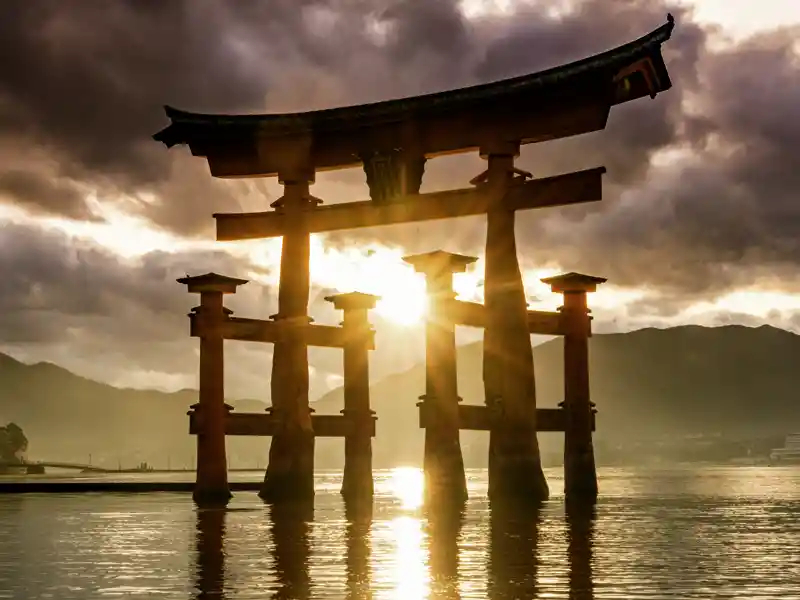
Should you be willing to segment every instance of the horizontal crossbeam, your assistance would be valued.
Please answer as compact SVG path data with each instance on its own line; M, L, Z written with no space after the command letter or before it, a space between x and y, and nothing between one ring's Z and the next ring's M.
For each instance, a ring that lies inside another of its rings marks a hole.
M459 430L471 430L488 431L492 429L492 414L486 405L474 405L460 404L459 409ZM536 413L536 431L541 432L562 432L566 430L566 411L562 408L537 408ZM430 406L429 402L421 402L419 406L419 426L424 429L428 427ZM595 415L592 413L592 431L595 431Z
M306 219L306 229L311 233L379 226L480 215L486 213L489 207L489 197L483 187L410 195L385 203L365 201L320 206L309 209ZM509 191L505 199L505 206L512 210L524 210L598 201L602 199L602 177L605 167L533 180L516 185ZM271 238L283 235L287 217L278 210L254 213L215 213L218 241Z
M255 436L266 437L273 436L279 429L279 421L274 415L267 413L243 413L231 412L226 415L225 432L227 436ZM359 433L359 427L366 427L370 437L375 437L375 417L364 420L363 424L351 417L343 415L319 415L313 414L311 418L315 437L347 437ZM189 413L190 422L189 431L190 435L197 435L200 430L200 415L194 411Z
M284 340L289 328L301 329L303 340L308 346L338 348L344 348L349 333L341 327L317 324L299 325L266 320L235 317L228 317L223 321L222 328L223 339L276 344ZM203 337L211 324L206 322L200 315L192 315L191 328L191 337ZM366 341L368 349L374 349L374 331L368 331Z
M450 300L447 305L446 310L456 324L481 328L485 327L485 305L477 303L457 300ZM561 313L557 312L539 311L528 311L528 331L532 334L557 336L564 334L563 318Z

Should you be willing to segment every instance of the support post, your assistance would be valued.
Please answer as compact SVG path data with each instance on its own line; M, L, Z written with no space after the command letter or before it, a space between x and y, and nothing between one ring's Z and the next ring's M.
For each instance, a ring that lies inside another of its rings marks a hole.
M493 415L489 452L489 498L512 498L537 501L547 499L549 492L542 468L536 431L536 394L532 351L527 318L527 305L515 240L515 212L505 202L508 192L526 176L515 175L514 160L519 153L519 144L504 142L481 147L481 155L488 160L488 170L475 180L488 196L485 280L485 299L486 313L483 372L486 403Z
M426 416L424 462L425 484L425 497L428 502L451 501L461 502L467 499L466 480L462 453L460 445L459 398L457 388L457 374L455 324L447 308L456 295L453 289L453 273L465 271L467 266L475 262L478 258L439 251L406 257L403 260L425 275L428 299L428 311L426 321L426 390L418 405Z
M193 497L198 506L226 504L231 496L228 485L225 434L225 422L227 414L232 408L224 402L224 344L222 325L229 312L223 305L223 294L234 294L237 287L248 281L223 276L213 273L178 279L179 283L187 285L189 293L200 293L200 305L189 315L193 322L202 321L200 346L199 402L191 407L199 424L197 440L196 482Z
M271 406L268 410L279 423L278 430L272 437L269 454L269 462L259 496L266 502L310 499L314 494L314 434L309 403L309 364L304 329L311 321L307 314L310 285L309 265L310 257L310 242L306 219L309 210L319 202L309 191L309 184L314 181L314 172L300 168L279 173L279 181L284 185L284 195L272 205L286 217L283 237L279 283L279 312L271 317L285 328L285 336L274 346L271 383Z
M559 309L564 317L564 406L566 413L564 456L565 494L568 500L594 501L598 493L597 479L592 438L592 426L594 407L590 399L588 350L588 340L591 335L591 320L587 303L587 293L595 292L598 284L604 283L607 279L574 273L542 279L544 283L550 285L553 292L562 293L564 298L563 306Z
M375 296L358 292L352 292L325 297L338 310L343 310L343 320L342 325L345 336L343 352L344 374L344 408L341 412L353 425L350 435L345 436L345 462L341 492L346 501L371 500L374 490L372 471L372 452L371 439L375 417L370 405L369 374L369 348L372 331L368 319L367 311L374 308L379 298Z

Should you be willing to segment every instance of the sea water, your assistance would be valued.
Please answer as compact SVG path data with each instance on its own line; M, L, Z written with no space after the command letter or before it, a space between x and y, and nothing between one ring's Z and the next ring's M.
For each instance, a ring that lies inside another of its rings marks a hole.
M0 495L0 598L28 599L163 598L284 598L462 599L563 598L609 599L682 598L800 599L800 468L725 467L679 467L668 469L599 469L601 496L595 510L566 511L560 470L546 470L553 497L539 509L491 509L486 498L486 471L468 471L470 498L463 512L426 512L422 505L422 476L416 468L377 472L373 511L347 511L339 495L340 473L319 473L313 512L295 505L274 510L263 505L254 492L237 492L227 510L195 510L188 493ZM234 473L233 480L256 480L260 473ZM153 479L159 475L125 475L125 479ZM185 479L190 475L159 476Z

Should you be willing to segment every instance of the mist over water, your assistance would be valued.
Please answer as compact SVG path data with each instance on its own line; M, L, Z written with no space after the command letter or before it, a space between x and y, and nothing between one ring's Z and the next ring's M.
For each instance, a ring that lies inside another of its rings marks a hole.
M414 468L376 473L376 497L372 511L346 507L338 494L340 474L319 472L314 506L265 507L254 493L238 492L227 510L194 510L189 494L0 495L0 598L88 599L93 598L248 598L449 599L576 598L585 599L703 598L800 599L800 468L706 467L663 470L600 469L602 497L595 510L566 510L560 470L547 470L554 497L540 508L489 507L485 471L469 472L470 499L463 512L426 512L422 506L421 474ZM235 473L234 479L253 479L258 475Z

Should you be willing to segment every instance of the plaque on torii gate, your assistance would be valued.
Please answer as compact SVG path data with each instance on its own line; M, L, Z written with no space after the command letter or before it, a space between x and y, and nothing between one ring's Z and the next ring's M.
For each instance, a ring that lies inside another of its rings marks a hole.
M192 113L168 107L166 111L172 123L153 137L167 146L187 144L193 155L206 158L213 176L223 178L277 176L285 194L266 213L216 214L217 239L226 241L283 236L279 290L280 341L276 343L273 364L273 404L286 406L308 405L307 310L309 291L309 233L487 214L485 330L484 380L487 403L501 402L508 413L529 413L536 400L532 366L532 354L528 332L528 315L514 237L514 211L601 200L602 167L537 180L513 166L520 146L604 129L611 107L648 96L652 98L672 86L660 48L670 37L675 22L670 14L667 23L639 39L595 56L529 75L461 89L364 105L289 114L245 115L216 115ZM535 438L531 444L529 428L505 430L493 453L496 477L490 476L490 495L521 495L535 499L548 496ZM473 187L436 193L420 193L425 161L436 156L478 150L487 161L487 170L472 180ZM317 171L360 166L364 167L371 200L325 206L308 191ZM277 461L301 470L313 468L312 457L270 454ZM271 442L285 453L307 453L314 445L296 449L276 435ZM286 429L306 430L306 421ZM514 355L513 363L495 358ZM518 481L534 482L520 489ZM308 473L296 473L300 479L308 479ZM304 410L287 412L302 416Z

